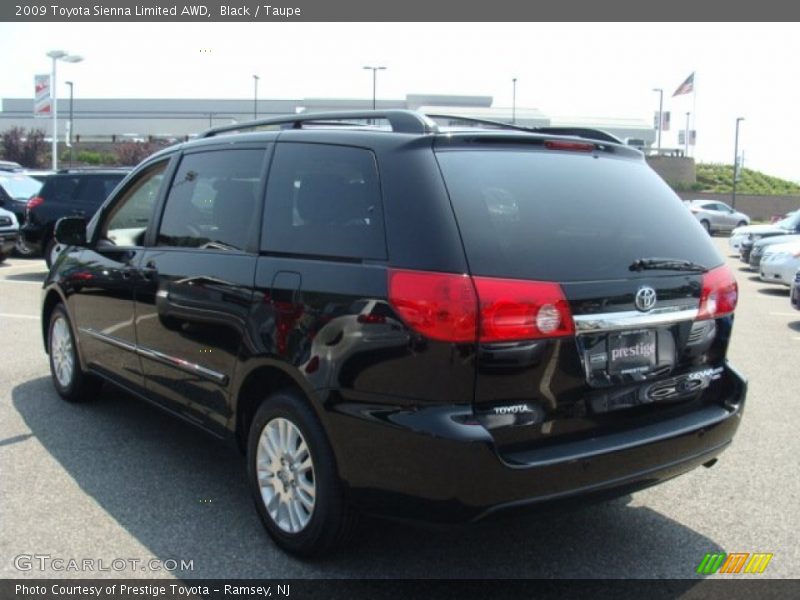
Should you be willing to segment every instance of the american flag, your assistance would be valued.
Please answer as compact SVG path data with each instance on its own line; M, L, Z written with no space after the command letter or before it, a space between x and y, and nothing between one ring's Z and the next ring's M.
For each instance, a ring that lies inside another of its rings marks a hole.
M694 77L695 73L693 72L677 89L674 93L673 97L680 95L691 93L694 91Z

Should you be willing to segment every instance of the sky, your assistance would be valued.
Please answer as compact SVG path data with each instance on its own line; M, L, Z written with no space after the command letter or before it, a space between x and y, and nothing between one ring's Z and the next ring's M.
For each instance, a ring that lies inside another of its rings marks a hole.
M33 74L50 72L49 50L60 49L85 57L84 63L58 65L59 96L66 94L65 80L74 80L76 98L253 98L253 74L259 74L259 98L372 97L372 78L362 65L387 66L378 76L377 97L399 99L410 93L492 95L495 107L512 105L512 78L517 77L517 107L537 108L550 116L652 119L659 102L654 88L664 89L664 110L672 111L672 131L663 133L662 147L677 147L677 130L684 127L686 111L692 111L698 138L693 155L702 162L733 163L735 119L742 116L739 146L748 167L800 182L800 149L794 139L800 124L800 79L792 66L800 55L800 24L575 23L209 23L0 23L0 56L6 57L0 80L0 98L33 97ZM672 97L672 93L694 71L697 94Z

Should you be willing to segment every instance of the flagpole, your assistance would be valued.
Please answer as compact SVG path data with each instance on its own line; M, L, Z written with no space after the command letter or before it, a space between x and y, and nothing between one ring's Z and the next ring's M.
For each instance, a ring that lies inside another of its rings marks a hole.
M692 117L692 130L696 131L696 100L697 92L696 94L697 87L697 83L696 70L693 73L693 105L691 119ZM696 138L695 140L695 154L696 152ZM687 136L690 134L687 130Z

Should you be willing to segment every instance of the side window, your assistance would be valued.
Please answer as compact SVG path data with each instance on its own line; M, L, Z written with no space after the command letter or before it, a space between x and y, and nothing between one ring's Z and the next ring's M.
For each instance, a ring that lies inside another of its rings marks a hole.
M142 246L146 229L152 217L155 203L168 161L163 161L151 167L141 174L123 193L122 198L115 204L101 229L100 238L109 241L118 246Z
M278 143L270 172L263 229L262 244L266 250L285 253L348 258L386 259L386 250L381 197L376 161L372 152L364 149L341 146L295 143Z
M97 207L105 200L121 179L121 177L114 177L95 175L83 177L83 180L76 190L75 200L79 203L85 204Z
M265 156L265 149L227 149L185 155L169 190L157 240L158 246L168 246L226 250L244 250L254 231L258 209L257 197Z

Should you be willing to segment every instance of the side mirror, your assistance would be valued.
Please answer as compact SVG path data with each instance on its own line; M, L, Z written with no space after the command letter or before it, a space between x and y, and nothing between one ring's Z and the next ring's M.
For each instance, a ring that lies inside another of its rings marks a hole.
M57 242L69 246L86 246L86 220L79 217L63 217L57 221L54 231L54 235Z

